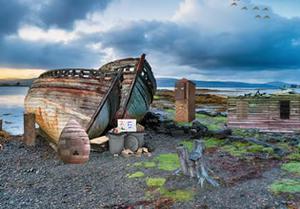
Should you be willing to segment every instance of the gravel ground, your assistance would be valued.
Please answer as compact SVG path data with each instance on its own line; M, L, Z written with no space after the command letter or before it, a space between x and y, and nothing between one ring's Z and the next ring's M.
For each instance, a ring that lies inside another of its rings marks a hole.
M151 157L114 157L108 152L91 154L89 162L83 165L67 165L60 161L54 151L41 139L35 148L28 148L20 141L20 137L16 137L4 145L4 149L0 153L0 208L100 208L130 208L124 206L137 206L132 208L204 208L220 209L233 208L252 209L285 208L282 198L273 196L267 189L270 183L282 175L280 170L275 165L261 169L259 175L250 175L246 178L236 179L236 183L230 184L224 182L217 188L206 187L201 189L194 180L181 176L174 176L171 172L152 169L138 168L132 165L137 162L148 161L162 153L175 152L175 147L183 137L173 137L149 133L151 137L147 137L146 141L156 148ZM149 189L145 182L145 178L129 179L126 175L140 170L144 172L145 176L158 177L163 177L167 178L166 187L170 189L188 189L195 193L194 200L186 202L178 202L160 199L148 201L145 194ZM227 177L239 172L232 169L231 174L219 166L212 166L215 175L222 179L227 181ZM218 152L208 153L209 162L215 162L230 159L225 157L219 158Z

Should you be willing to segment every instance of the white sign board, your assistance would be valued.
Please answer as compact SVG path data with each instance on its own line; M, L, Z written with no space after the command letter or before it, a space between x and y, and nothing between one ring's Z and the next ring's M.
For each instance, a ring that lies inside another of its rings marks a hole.
M118 128L119 132L137 132L137 127L136 123L137 125L136 119L118 119Z

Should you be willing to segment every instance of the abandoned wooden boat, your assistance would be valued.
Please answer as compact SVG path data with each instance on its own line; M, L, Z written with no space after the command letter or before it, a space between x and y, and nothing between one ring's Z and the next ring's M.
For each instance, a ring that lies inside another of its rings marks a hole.
M57 145L61 133L66 124L73 118L86 130L90 139L100 136L105 133L108 127L112 127L116 125L116 119L123 118L127 118L136 119L140 121L148 110L154 94L156 90L156 82L149 64L145 59L145 54L139 58L130 58L116 61L106 64L98 70L88 69L72 69L52 70L43 74L37 79L33 83L25 99L25 113L35 113L36 121L42 131Z
M33 83L25 99L25 113L31 113L35 114L37 124L46 135L50 139L57 145L61 132L69 120L74 119L87 131L90 139L101 135L105 130L111 121L115 113L119 107L119 85L120 75L117 73L102 73L98 70L78 69L65 69L61 70L55 70L49 71L43 74L37 79Z
M152 103L155 92L157 87L155 78L150 65L145 58L145 53L139 58L129 58L115 61L102 66L99 70L104 73L107 72L122 72L121 87L120 107L116 115L115 119L125 118L126 119L136 119L138 122L142 120L144 116L149 109L150 104Z

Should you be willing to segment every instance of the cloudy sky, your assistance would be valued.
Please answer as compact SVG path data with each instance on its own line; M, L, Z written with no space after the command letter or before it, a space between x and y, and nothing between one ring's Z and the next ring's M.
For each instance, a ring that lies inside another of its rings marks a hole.
M300 1L292 0L239 0L236 5L231 5L234 0L87 0L0 0L0 77L25 76L37 74L31 69L47 69L71 67L97 68L103 64L114 59L137 56L145 52L157 77L183 77L202 80L219 80L257 82L284 81L299 83L300 71ZM258 10L253 8L257 6Z

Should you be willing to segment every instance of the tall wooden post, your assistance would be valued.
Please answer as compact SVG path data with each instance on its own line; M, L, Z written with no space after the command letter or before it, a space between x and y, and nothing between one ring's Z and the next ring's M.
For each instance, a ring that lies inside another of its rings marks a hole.
M176 111L175 120L178 122L190 122L194 120L195 118L195 97L196 85L192 82L186 79L182 79L178 81L177 82L175 88L175 101Z
M0 119L0 131L3 131L3 127L1 126L3 125L3 121L4 120Z
M34 146L35 144L36 138L35 121L35 114L29 113L24 113L24 137L23 139L26 144L26 145L30 146Z

